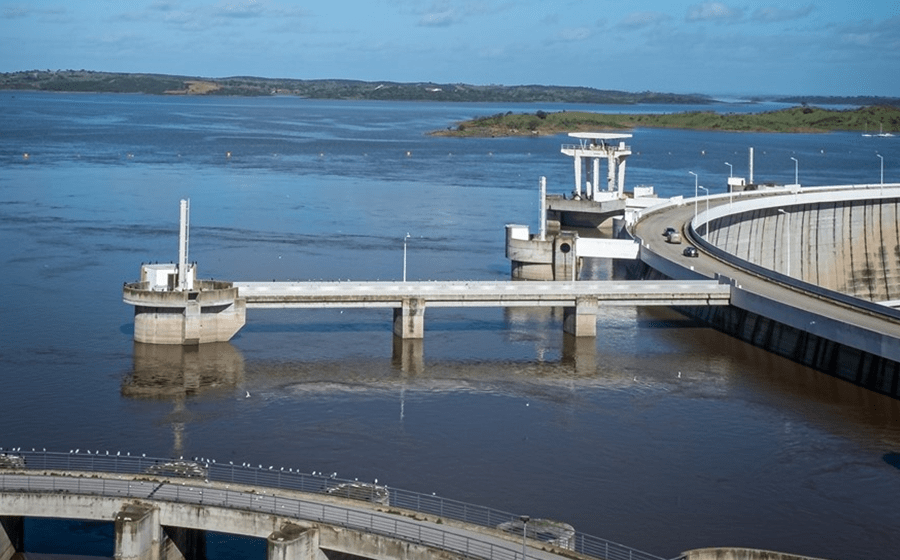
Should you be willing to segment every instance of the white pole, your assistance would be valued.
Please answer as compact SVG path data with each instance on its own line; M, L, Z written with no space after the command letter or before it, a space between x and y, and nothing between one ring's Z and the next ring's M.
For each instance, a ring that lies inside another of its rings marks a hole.
M540 182L540 192L539 215L539 222L540 240L545 242L546 238L546 177L542 175Z
M794 183L795 185L799 185L798 173L799 169L799 163L796 157L790 157L795 163L795 179Z
M408 232L404 238L403 253L403 282L407 282L407 240L411 237Z
M183 199L180 202L180 226L179 241L178 290L182 291L188 289L188 273L187 269L189 242L189 200Z
M527 524L531 517L523 515L524 516L520 516L520 519L523 523L523 549L522 560L526 560L526 542L527 528Z
M733 166L729 162L725 162L724 161L725 165L729 166L730 169L729 174L729 178L733 177Z
M877 153L876 152L876 156L880 158L880 184L883 185L884 183L884 159L882 155Z
M692 171L688 172L695 177L695 198L694 196L695 204L695 221L697 216L698 211L697 207L698 187L698 178L697 174Z
M749 151L749 184L754 184L754 148L750 146Z
M709 203L709 190L703 186L698 187L706 192L706 209L705 211L706 215L705 219L707 220L705 223L705 238L709 239L708 238L708 230L709 226L708 223L709 217L708 219Z

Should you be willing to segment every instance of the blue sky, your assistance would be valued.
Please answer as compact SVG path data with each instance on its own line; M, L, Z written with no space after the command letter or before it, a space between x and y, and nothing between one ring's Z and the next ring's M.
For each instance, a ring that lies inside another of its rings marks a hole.
M604 0L345 0L294 2L283 0L104 0L78 1L35 0L15 2L0 1L0 72L36 69L75 69L193 75L210 77L247 76L298 78L340 78L381 81L493 84L549 84L635 91L724 94L900 95L900 2L896 0L764 0L760 1Z

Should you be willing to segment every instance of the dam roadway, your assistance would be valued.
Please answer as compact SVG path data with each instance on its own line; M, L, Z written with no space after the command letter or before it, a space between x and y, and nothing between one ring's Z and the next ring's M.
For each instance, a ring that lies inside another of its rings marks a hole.
M854 249L816 245L814 228L831 227L831 214L841 214L832 208L846 203L860 217L863 196L876 197L877 215L892 230L899 191L894 184L892 189L847 189L841 194L811 188L805 193L775 193L733 202L727 195L700 199L700 213L690 200L645 213L630 230L640 244L640 260L663 277L683 279L715 279L732 284L731 307L740 311L724 318L699 310L698 314L726 332L800 362L886 394L897 396L900 391L895 363L900 362L900 312L878 298L867 298L832 285L820 286L818 268L829 267L850 278L861 274L852 268L875 269L858 248L861 240L842 241ZM878 273L877 292L892 294L897 290L895 264L888 259ZM869 214L867 218L836 218L848 222L833 228L848 236L854 230L881 229ZM669 226L683 232L683 244L667 243L662 233ZM890 230L878 244L890 253L896 235ZM830 343L852 351L841 356L826 347ZM687 257L682 252L687 245L698 248L698 257ZM853 200L843 203L840 196L852 196ZM818 214L827 206L827 220ZM733 229L725 235L716 235L728 228ZM736 238L735 231L743 232L741 240ZM735 256L738 247L744 254ZM841 251L849 255L842 260Z

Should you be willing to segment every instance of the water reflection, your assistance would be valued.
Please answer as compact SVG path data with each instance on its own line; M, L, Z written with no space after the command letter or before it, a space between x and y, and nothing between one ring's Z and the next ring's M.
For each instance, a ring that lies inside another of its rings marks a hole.
M134 342L133 370L123 381L121 391L123 396L134 398L157 399L173 399L193 395L205 390L217 388L230 388L241 384L244 378L245 368L243 355L228 342L206 344L191 346L146 344Z

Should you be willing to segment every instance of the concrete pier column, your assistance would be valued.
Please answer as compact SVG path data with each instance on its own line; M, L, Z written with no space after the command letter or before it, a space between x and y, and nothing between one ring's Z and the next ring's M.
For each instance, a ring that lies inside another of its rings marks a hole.
M403 339L420 339L424 338L424 322L425 300L421 298L404 298L401 307L394 309L393 318L393 334Z
M398 336L392 336L392 361L395 367L399 367L401 371L405 372L418 374L424 372L423 345L423 339L405 339Z
M624 193L625 174L626 166L626 158L619 156L618 172L617 187L619 198L623 197Z
M204 531L196 529L177 527L163 526L164 539L160 559L163 560L206 560L206 536Z
M23 517L19 516L0 516L0 560L9 560L18 552L23 552L24 546L24 528Z
M270 535L267 541L267 560L328 560L319 547L319 534L316 528L306 528L290 523L285 523L281 528Z
M616 191L616 158L613 151L610 150L607 157L608 161L608 185L607 189L610 193Z
M157 560L161 530L159 524L158 509L152 506L141 504L127 504L115 517L115 559L120 560Z
M579 337L596 337L596 318L598 307L597 297L586 296L576 298L576 307L564 307L563 324L564 332Z

